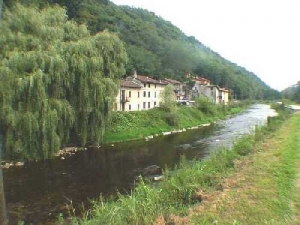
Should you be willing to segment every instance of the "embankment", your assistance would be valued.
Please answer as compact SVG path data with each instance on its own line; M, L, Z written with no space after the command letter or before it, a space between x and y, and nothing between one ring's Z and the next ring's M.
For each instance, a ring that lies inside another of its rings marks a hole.
M295 189L297 171L299 171L299 157L300 115L295 115L285 121L282 113L275 119L270 120L269 125L256 130L255 134L245 136L236 142L232 149L221 149L213 153L203 161L188 161L183 158L174 172L164 171L164 180L158 185L153 185L144 181L139 182L131 194L118 196L118 201L101 200L95 204L93 208L87 212L84 219L73 219L73 224L180 224L212 224L217 222L221 224L261 224L267 221L268 224L299 224L299 190Z
M195 107L178 106L175 110L171 111L163 108L156 108L149 110L134 112L114 112L112 119L111 125L108 127L104 136L104 143L110 143L144 138L153 135L161 135L162 133L180 129L187 128L213 122L218 119L222 119L229 115L235 114L241 112L243 108L247 106L245 103L240 105L220 106L210 106L210 110L206 111L200 110L199 108Z

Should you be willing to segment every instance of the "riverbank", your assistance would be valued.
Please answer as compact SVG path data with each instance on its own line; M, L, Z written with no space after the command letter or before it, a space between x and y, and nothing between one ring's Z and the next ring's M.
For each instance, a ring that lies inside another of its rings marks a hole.
M156 108L149 110L134 112L114 112L112 119L111 125L108 127L104 136L104 143L114 143L124 141L134 140L161 135L168 132L176 131L214 122L219 119L223 119L227 116L239 113L249 105L249 103L239 103L241 104L229 105L227 106L209 105L204 110L197 107L178 106L175 111L170 111L163 108Z
M264 221L270 221L274 218L280 222L292 215L291 200L294 199L293 204L295 213L299 208L299 204L294 187L296 162L299 162L299 155L295 155L299 142L298 138L300 133L300 116L292 116L279 130L275 131L280 125L281 117L271 120L269 126L257 130L255 134L244 137L237 142L231 151L225 149L214 152L204 161L188 161L183 158L181 163L172 175L166 170L164 174L164 181L154 186L141 181L131 194L119 196L117 201L109 201L101 200L91 209L83 220L74 220L72 224L100 224L104 223L117 224L163 224L167 223L186 224L211 224L218 220L222 224L231 224L235 221L247 224L251 220L251 224L260 224ZM288 135L292 131L294 135ZM243 188L239 187L244 184ZM242 173L245 171L250 173Z
M235 161L233 171L221 179L221 186L220 190L212 190L201 192L203 200L200 204L190 207L188 215L184 216L177 216L173 215L171 220L176 222L176 224L212 224L216 223L221 224L286 224L295 225L300 223L300 155L299 151L300 143L300 114L295 114L288 120L276 131L265 137L260 135L260 141L254 145L251 154Z

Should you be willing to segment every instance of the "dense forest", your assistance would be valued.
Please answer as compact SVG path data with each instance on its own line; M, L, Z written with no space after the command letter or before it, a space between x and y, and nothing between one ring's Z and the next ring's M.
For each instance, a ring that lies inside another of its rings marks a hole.
M233 90L234 96L239 99L263 99L279 98L280 93L272 89L253 73L248 71L244 68L228 61L212 50L208 48L192 36L188 37L178 28L169 22L151 12L143 9L126 6L118 6L107 0L8 0L4 0L5 6L10 7L17 1L26 4L35 5L42 8L49 4L58 4L66 8L69 18L81 24L83 23L87 25L90 31L94 34L100 31L106 30L117 33L119 37L125 44L126 51L128 55L128 61L126 65L126 73L131 74L135 70L142 74L158 78L161 77L167 77L179 80L185 80L185 73L190 73L195 76L200 76L210 79L213 83Z
M95 144L101 143L105 129L111 118L112 107L119 85L119 79L136 70L141 74L148 75L154 77L168 77L184 81L186 72L210 79L213 83L231 89L237 99L257 99L278 97L279 93L269 87L254 74L239 66L230 62L208 48L193 37L188 37L172 24L146 10L133 8L126 6L117 6L106 0L14 0L4 0L3 20L1 22L0 45L0 130L2 137L5 157L30 159L35 158L48 158L61 147L73 141L82 146L88 143Z
M300 80L298 83L290 87L289 87L282 91L282 94L284 98L289 99L295 102L300 103Z

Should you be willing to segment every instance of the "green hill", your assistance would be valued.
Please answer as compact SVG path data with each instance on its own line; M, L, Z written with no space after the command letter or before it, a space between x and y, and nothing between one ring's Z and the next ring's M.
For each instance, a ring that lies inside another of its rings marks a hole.
M158 78L161 77L168 77L179 80L185 80L185 74L189 73L210 79L213 83L233 90L234 96L240 99L245 99L278 98L280 93L272 89L253 73L225 59L217 53L213 51L192 36L187 36L178 28L171 23L158 16L153 13L143 9L126 6L118 6L107 0L43 0L39 1L35 0L18 0L25 4L34 4L42 7L48 4L58 4L67 8L69 18L81 23L86 23L93 34L106 29L112 32L116 32L121 40L125 42L128 56L128 62L126 68L127 74L132 74L133 70L137 70L139 74L143 74ZM11 7L17 0L3 0L6 6Z

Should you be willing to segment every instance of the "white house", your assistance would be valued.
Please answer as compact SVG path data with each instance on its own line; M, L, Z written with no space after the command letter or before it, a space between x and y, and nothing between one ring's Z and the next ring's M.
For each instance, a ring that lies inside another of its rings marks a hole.
M120 111L137 111L150 109L155 107L159 107L160 103L160 97L159 99L160 94L164 89L167 84L163 82L154 79L147 76L137 75L136 73L132 76L130 76L125 79L121 81L120 88L119 92L116 98L115 110Z

